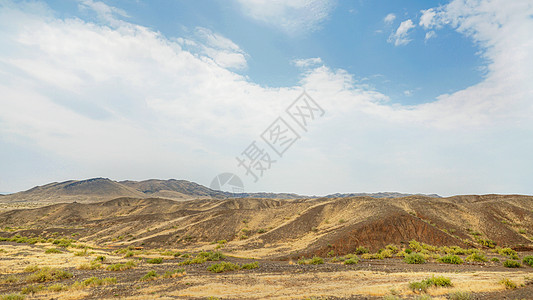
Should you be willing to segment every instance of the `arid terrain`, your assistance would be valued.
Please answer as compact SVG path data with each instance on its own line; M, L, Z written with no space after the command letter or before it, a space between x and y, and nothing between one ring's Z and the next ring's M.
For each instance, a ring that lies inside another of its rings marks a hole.
M446 198L418 195L392 198L382 197L340 197L306 198L297 195L283 199L284 193L266 198L230 198L225 194L197 185L193 187L182 181L116 182L98 179L98 188L88 186L88 181L53 184L0 198L3 203L0 215L0 292L8 299L339 299L533 299L533 196L512 195L455 196Z

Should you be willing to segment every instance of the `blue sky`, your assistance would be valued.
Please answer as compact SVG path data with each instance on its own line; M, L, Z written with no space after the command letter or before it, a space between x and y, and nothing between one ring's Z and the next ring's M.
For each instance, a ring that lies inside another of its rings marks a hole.
M0 115L0 192L14 192L47 182L100 176L115 179L179 178L208 185L216 174L230 171L242 177L248 191L295 192L305 194L391 191L451 194L486 193L533 193L531 182L532 145L532 28L533 0L520 0L507 5L505 1L335 1L331 0L293 1L120 1L68 0L19 2L2 0L0 4ZM237 166L235 158L269 126L304 89L327 113L316 120L295 145L256 182Z

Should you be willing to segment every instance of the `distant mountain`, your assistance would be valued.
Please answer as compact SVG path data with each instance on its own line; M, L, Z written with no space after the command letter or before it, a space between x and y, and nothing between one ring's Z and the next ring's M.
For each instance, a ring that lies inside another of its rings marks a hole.
M410 194L394 192L379 192L377 193L345 193L343 194L339 193L331 194L324 197L327 198L337 198L354 197L358 197L362 196L362 197L385 198L400 198L410 196L423 196L435 198L440 198L442 197L436 194Z
M119 197L142 198L164 198L176 200L201 199L252 198L287 199L319 198L315 196L308 196L289 193L240 193L236 194L212 189L190 181L173 179L165 180L153 179L141 181L114 181L107 178L94 178L85 180L73 180L57 183L57 182L35 187L29 190L17 193L1 196L1 201L5 203L28 202L43 202L48 203L71 202L79 202L88 203L114 199ZM329 198L340 198L362 196L378 198L398 198L412 195L390 192L368 193L333 194L324 197ZM437 195L424 195L431 197L440 197Z

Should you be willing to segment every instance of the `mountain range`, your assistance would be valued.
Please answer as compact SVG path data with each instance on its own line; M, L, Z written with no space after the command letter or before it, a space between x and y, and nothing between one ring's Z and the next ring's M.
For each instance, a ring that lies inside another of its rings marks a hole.
M252 193L231 193L212 189L190 181L171 179L167 180L153 179L138 181L127 180L123 181L116 181L106 178L93 178L84 180L72 180L61 182L55 182L35 187L25 191L1 196L1 202L8 203L39 202L50 203L73 202L88 203L109 200L121 197L142 198L163 198L175 200L204 199L249 198L292 199L317 198L317 196L309 196L290 193L268 193L264 192ZM333 194L325 196L325 198L339 198L361 196L366 196L376 198L398 198L413 195L393 192L382 192L378 193L367 193ZM435 194L423 196L434 197L441 197Z

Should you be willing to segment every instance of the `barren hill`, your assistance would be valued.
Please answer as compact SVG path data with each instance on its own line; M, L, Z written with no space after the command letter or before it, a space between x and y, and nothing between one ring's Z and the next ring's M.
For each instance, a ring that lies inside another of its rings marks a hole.
M340 198L296 199L288 200L247 198L231 199L205 199L186 201L177 201L155 198L119 198L104 202L87 204L78 203L58 204L35 209L15 210L0 214L0 226L23 227L22 233L44 234L56 231L69 236L76 232L82 241L95 241L109 245L131 245L147 247L185 247L192 244L202 246L220 240L229 240L227 249L243 255L284 258L301 256L324 255L332 250L339 255L352 252L359 246L377 249L391 243L398 244L408 243L412 239L435 245L449 245L481 247L489 240L501 246L533 247L533 197L513 195L485 195L442 198L414 196L393 199L364 197Z

